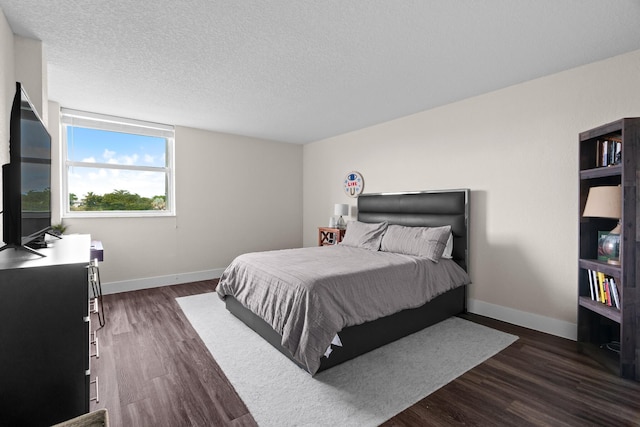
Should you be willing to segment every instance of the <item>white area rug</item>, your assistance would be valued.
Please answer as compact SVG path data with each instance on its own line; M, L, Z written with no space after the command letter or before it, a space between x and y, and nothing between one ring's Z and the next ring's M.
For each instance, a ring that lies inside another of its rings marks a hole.
M288 359L230 313L215 293L177 298L178 303L260 426L377 426L513 343L518 337L454 317L312 377Z

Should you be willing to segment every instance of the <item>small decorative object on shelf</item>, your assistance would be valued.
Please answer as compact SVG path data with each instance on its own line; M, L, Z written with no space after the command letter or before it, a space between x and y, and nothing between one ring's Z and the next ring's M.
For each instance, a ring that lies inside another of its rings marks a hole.
M578 323L577 339L579 350L598 361L607 369L624 378L640 381L640 334L636 308L640 305L637 269L640 243L639 220L640 213L638 195L640 191L640 118L626 118L580 133L579 138L579 200Z
M589 190L585 208L583 213L583 217L591 217L610 218L618 220L617 225L610 231L606 233L598 232L598 260L606 260L609 264L619 265L619 253L621 226L619 221L622 213L621 201L622 196L621 186L603 186L591 187Z

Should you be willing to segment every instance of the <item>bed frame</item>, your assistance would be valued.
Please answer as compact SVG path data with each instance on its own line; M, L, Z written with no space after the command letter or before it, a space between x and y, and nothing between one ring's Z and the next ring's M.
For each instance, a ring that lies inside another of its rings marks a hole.
M410 226L434 226L451 225L454 238L453 253L453 260L468 272L469 258L469 189L431 191L407 193L363 194L358 197L358 221L371 223L386 221L390 224ZM348 327L339 332L343 347L332 346L333 351L329 358L322 357L318 372L322 371L425 328L452 316L466 312L466 286L462 286L439 296L418 308L404 310L398 313L359 325ZM281 337L271 326L241 304L234 297L226 296L225 301L227 309L300 367L305 368L292 358L290 352L281 346Z

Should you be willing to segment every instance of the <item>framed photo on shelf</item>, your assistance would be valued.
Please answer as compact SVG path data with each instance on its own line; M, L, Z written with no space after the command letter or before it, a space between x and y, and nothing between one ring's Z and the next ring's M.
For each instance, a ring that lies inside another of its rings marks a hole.
M603 241L609 233L609 231L598 231L598 248L597 253L598 251L597 257L598 261L607 262L610 258L604 253L603 248Z

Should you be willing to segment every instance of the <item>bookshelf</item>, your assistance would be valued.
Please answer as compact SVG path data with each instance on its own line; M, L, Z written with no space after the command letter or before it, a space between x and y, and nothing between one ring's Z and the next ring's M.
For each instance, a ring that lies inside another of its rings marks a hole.
M579 134L579 172L580 190L578 284L578 347L580 351L594 358L621 377L640 381L640 294L638 288L636 271L639 267L640 233L638 229L640 178L640 118L626 118L583 132ZM618 219L599 217L587 217L583 215L590 189L603 186L620 186L621 195L620 246L617 264L598 251L598 241L603 231L613 230L618 223ZM600 301L593 281L597 279L591 272L601 273L605 299ZM613 297L614 287L617 294L617 304ZM610 290L608 299L605 291Z

